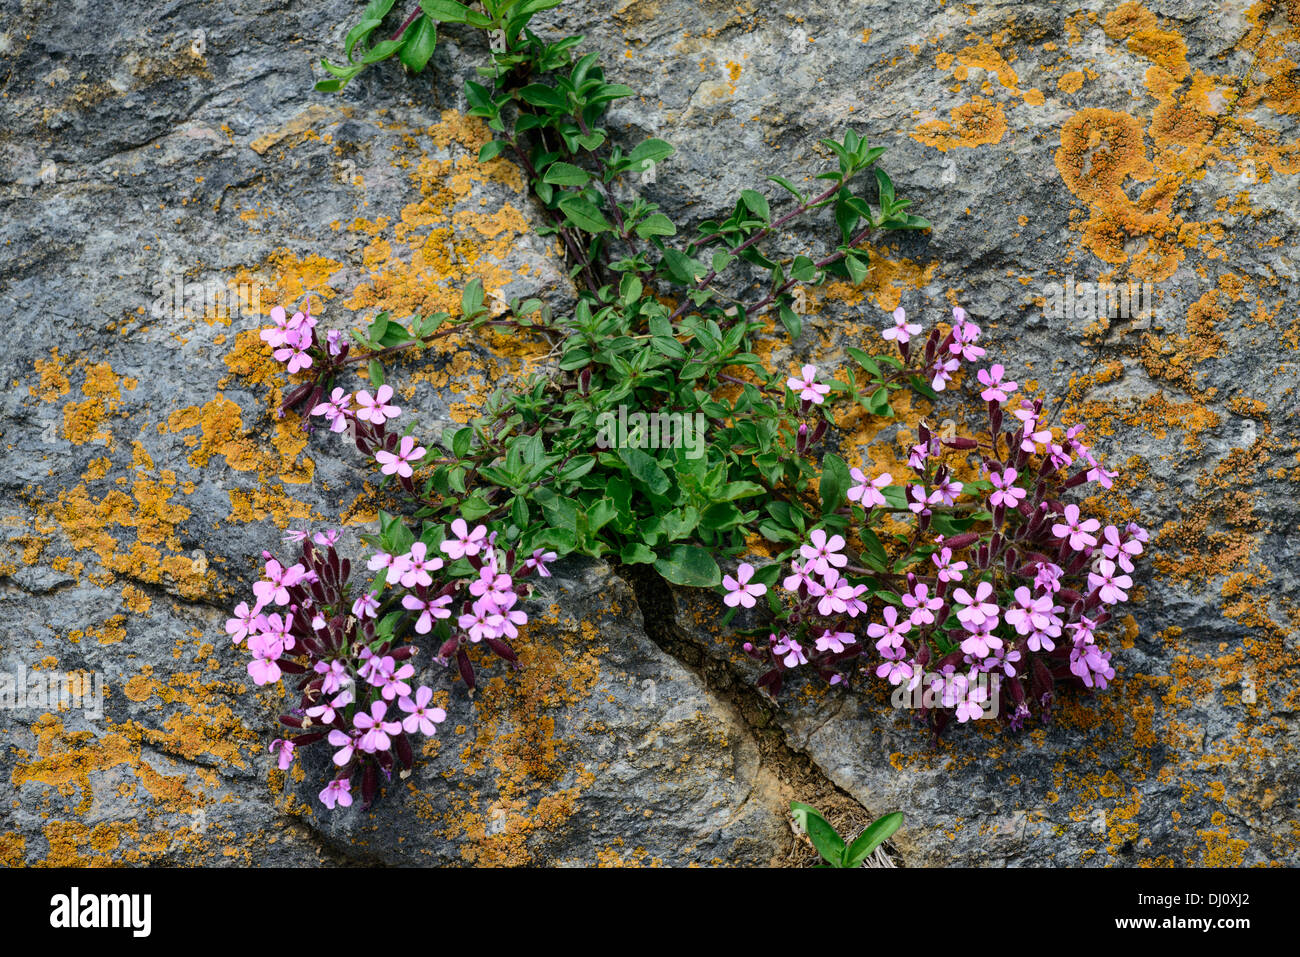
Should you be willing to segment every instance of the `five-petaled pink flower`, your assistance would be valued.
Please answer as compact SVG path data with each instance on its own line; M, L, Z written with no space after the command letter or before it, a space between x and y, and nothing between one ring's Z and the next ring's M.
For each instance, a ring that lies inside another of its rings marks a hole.
M402 722L402 726L407 733L413 733L417 730L428 737L436 733L438 723L444 722L447 716L443 708L430 705L433 694L432 688L422 686L416 690L414 698L404 697L398 701L399 706L407 715Z
M1075 551L1081 551L1086 547L1097 546L1097 539L1093 533L1100 529L1100 522L1095 519L1081 520L1079 507L1072 503L1066 505L1064 511L1064 523L1055 523L1052 528L1053 534L1058 538L1068 538L1070 548Z
M413 474L412 462L418 462L426 453L426 448L416 445L414 438L408 435L401 438L397 451L379 450L375 453L375 458L381 465L381 473L388 475L396 474L401 477L410 478Z
M1018 384L1014 381L1004 381L1003 377L1005 372L1004 365L995 363L989 370L981 369L977 372L978 381L985 387L981 393L981 398L987 401L1005 402L1011 394L1017 390Z
M1128 600L1127 590L1132 587L1132 578L1125 574L1117 574L1116 564L1111 560L1103 558L1097 562L1096 571L1089 573L1089 589L1097 589L1103 604L1114 604Z
M788 380L787 384L790 389L798 394L800 399L811 403L820 405L831 390L829 385L816 383L817 371L816 367L810 364L805 364L801 370L801 378L793 377Z
M359 744L362 750L372 753L389 749L391 745L391 736L401 733L402 726L401 722L384 720L388 705L383 701L374 701L371 706L370 713L360 712L354 716L354 726L362 732Z
M809 536L809 544L802 544L800 550L801 556L810 562L813 569L824 576L831 568L841 568L847 565L849 559L841 553L846 544L845 538L837 534L829 537L823 529L814 529Z
M414 595L409 594L402 597L402 605L409 610L421 612L414 628L418 634L426 634L432 631L434 619L446 619L451 617L451 613L446 606L451 604L452 600L451 596L443 596L432 599L423 599Z
M388 404L394 393L392 387L386 384L379 387L374 397L366 390L359 391L356 395L357 408L354 414L357 419L376 425L383 425L386 420L395 418L401 414L401 409Z
M920 333L922 329L921 324L907 323L905 310L900 306L894 310L892 316L894 325L886 328L881 333L883 338L889 341L896 341L901 345L909 342L911 337Z
M890 485L893 479L891 473L884 473L869 481L862 469L854 468L850 470L850 475L856 484L849 488L847 494L848 501L860 504L865 510L874 507L887 507L887 502L881 490Z
M265 569L265 579L254 584L253 590L260 606L268 604L287 605L290 599L288 589L300 583L306 577L306 568L298 563L285 569L275 558L268 559Z
M330 431L337 433L342 432L347 428L348 420L353 414L349 407L351 400L351 394L339 387L335 387L332 392L329 400L318 404L311 409L311 415L326 417L330 423Z
M452 537L444 540L440 545L440 549L453 560L466 556L477 555L484 547L484 541L487 533L486 526L478 525L470 532L464 519L458 518L451 523Z
M755 568L749 563L741 563L737 569L735 578L730 575L724 576L722 583L727 592L723 599L725 604L730 607L742 606L746 608L755 607L756 599L767 593L767 586L761 583L751 581Z
M337 806L350 807L353 799L350 792L351 782L349 778L337 778L330 781L327 785L319 794L319 798L326 807L332 810Z
M1008 467L1001 472L990 472L988 481L993 485L994 489L989 498L990 504L996 507L1001 506L1009 508L1016 508L1018 504L1027 494L1025 490L1016 486L1015 482L1019 475L1016 469Z
M867 630L868 636L877 641L877 649L883 652L885 648L900 648L912 626L910 619L900 618L896 607L892 605L885 605L883 612L884 624L874 623L869 623Z
M993 592L993 585L985 580L977 585L973 595L963 588L956 589L953 594L955 599L962 607L957 610L958 620L970 628L979 629L989 619L995 626L999 615L999 609L996 603L990 600Z

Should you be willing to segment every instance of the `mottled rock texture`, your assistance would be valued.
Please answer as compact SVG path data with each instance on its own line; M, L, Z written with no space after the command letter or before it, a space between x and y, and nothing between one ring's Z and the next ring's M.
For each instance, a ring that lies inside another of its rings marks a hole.
M3 3L0 21L0 425L0 671L100 672L108 686L103 718L37 707L0 712L0 861L7 863L764 863L788 859L793 843L781 809L794 796L854 813L911 812L894 845L902 864L1297 864L1296 749L1300 433L1297 429L1296 239L1300 229L1300 6L1291 2L1014 4L570 2L547 16L545 28L587 33L612 78L644 93L615 107L609 125L626 145L655 134L679 148L641 188L685 227L724 211L737 193L775 172L801 183L831 162L818 140L852 126L890 150L882 164L935 230L877 246L866 286L812 292L803 339L771 349L772 362L837 364L899 304L931 320L959 302L985 327L990 353L1030 390L1060 399L1062 421L1082 421L1124 475L1092 508L1152 528L1151 556L1117 647L1118 680L1107 694L1064 701L1056 724L1012 739L983 728L958 728L937 747L881 694L790 688L776 707L761 701L711 598L572 562L535 597L521 674L493 665L475 698L442 674L433 679L451 715L421 767L370 812L323 813L311 798L317 771L278 773L266 753L278 698L253 688L220 625L283 527L367 522L377 505L360 464L329 435L306 436L273 416L281 381L257 340L258 312L314 291L326 325L346 326L387 307L399 314L450 307L471 275L501 296L543 294L561 311L573 294L514 166L473 162L485 131L462 116L461 83L484 52L480 39L450 27L425 75L375 67L338 96L313 93L313 61L335 51L361 3ZM399 370L402 400L431 432L468 417L496 383L535 364L547 345L492 336L446 343L430 361ZM1051 317L1053 283L1149 282L1155 315L1111 319L1081 308ZM904 434L847 419L834 438L847 458L898 470ZM814 220L788 236L792 252L816 245L830 224Z

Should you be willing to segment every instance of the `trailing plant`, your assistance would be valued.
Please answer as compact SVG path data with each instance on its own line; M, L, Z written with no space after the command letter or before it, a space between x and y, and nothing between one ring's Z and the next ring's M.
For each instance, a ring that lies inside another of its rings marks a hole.
M672 146L653 137L625 152L600 124L608 105L634 91L606 80L595 54L579 54L580 37L545 40L528 28L531 16L559 2L485 2L480 9L426 0L390 40L373 42L392 4L372 3L347 41L348 68L328 67L341 87L348 71L405 49L416 23L449 23L490 33L488 60L464 91L471 112L493 133L478 159L517 161L562 248L578 297L570 315L557 315L538 298L490 308L481 281L466 284L456 313L396 317L382 311L363 329L321 331L308 303L292 314L278 306L262 336L295 383L278 412L345 438L375 469L396 503L364 539L374 580L354 582L331 548L304 548L297 579L268 590L285 568L276 564L232 623L232 636L248 639L255 682L299 674L300 705L283 721L302 733L276 744L283 763L298 747L326 738L346 753L336 780L362 779L367 803L379 778L404 765L402 735L385 732L388 678L369 664L377 656L402 672L423 640L473 688L476 680L467 647L483 644L510 663L525 574L575 552L627 565L648 564L673 584L721 589L728 604L750 607L794 560L787 601L768 596L781 630L746 650L769 665L760 686L775 695L789 670L805 666L838 685L868 667L857 625L918 601L928 615L880 652L889 663L954 665L962 593L945 590L964 552L976 559L967 587L1016 591L1027 567L1038 564L1027 613L1095 627L1106 619L1093 595L1074 589L1092 546L1054 561L1043 530L1066 512L1055 471L1086 452L1072 430L1059 446L1039 402L1014 413L1019 428L999 435L1009 392L1001 365L979 370L991 426L987 435L947 439L922 426L912 481L867 477L822 446L845 406L890 419L900 391L935 401L981 355L978 328L961 310L912 349L921 328L900 309L884 334L898 353L849 350L854 366L836 380L805 364L794 377L765 368L754 346L777 322L793 340L801 336L800 292L834 277L860 284L870 268L866 239L883 231L926 229L877 163L884 151L853 131L821 142L835 161L808 193L781 176L770 179L789 198L779 210L758 190L743 190L726 216L702 222L686 240L668 215L637 192L637 177L672 154ZM554 358L539 372L493 394L474 421L431 438L395 406L386 375L392 363L444 338L488 329L548 338ZM798 220L824 211L834 223L832 242L820 254L780 252L777 241ZM999 646L1007 663L1022 644L1009 617L984 630L983 668ZM765 540L776 560L723 578L719 560L732 561ZM333 706L321 666L351 681L349 698ZM1128 562L1137 534L1119 533L1108 561ZM913 520L913 532L886 534L879 520L887 512ZM1036 627L1047 669L1061 670L1048 641L1053 625ZM1105 685L1099 652L1087 652L1087 683ZM1004 485L1002 506L971 497ZM1047 588L1069 604L1039 608ZM946 701L923 711L940 730L941 718ZM352 375L364 364L368 385L358 390ZM962 468L990 471L958 483ZM439 549L450 563L430 564Z

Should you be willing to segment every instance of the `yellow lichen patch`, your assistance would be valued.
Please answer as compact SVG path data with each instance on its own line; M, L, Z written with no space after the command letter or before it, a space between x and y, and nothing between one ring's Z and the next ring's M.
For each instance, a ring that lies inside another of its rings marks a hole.
M1166 71L1176 80L1182 80L1188 74L1187 45L1177 33L1160 28L1154 14L1139 3L1127 2L1120 5L1106 17L1104 28L1108 36L1116 40L1125 39L1130 52L1150 60Z
M950 121L934 120L920 124L911 135L913 139L944 152L957 147L973 148L982 145L1000 143L1007 130L1005 114L1000 106L980 97L976 97L970 102L959 106L950 111Z

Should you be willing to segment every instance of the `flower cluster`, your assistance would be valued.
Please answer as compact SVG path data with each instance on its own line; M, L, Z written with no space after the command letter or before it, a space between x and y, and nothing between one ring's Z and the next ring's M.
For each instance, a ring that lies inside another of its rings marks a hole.
M472 690L476 677L466 649L481 642L502 659L517 661L509 641L529 619L518 603L528 592L527 575L546 576L554 553L539 552L516 564L514 551L501 552L483 525L472 529L460 518L420 540L368 558L367 567L378 574L370 581L354 581L352 562L337 553L338 532L289 532L289 539L302 545L299 560L287 566L266 552L263 577L253 585L253 605L241 601L225 628L235 644L245 645L251 657L247 672L257 686L267 685L295 675L300 701L279 723L297 733L270 744L281 769L289 769L301 748L325 740L334 750L335 776L318 795L327 807L351 805L354 782L359 778L363 803L372 803L382 779L408 775L414 763L413 736L434 734L447 713L435 703L433 688L414 684L418 648L410 639L432 634L440 642L431 660L446 667L454 659L462 678ZM389 529L393 541L401 541L400 531Z
M809 668L833 685L871 676L911 692L923 684L930 692L920 710L938 731L954 716L961 724L993 709L1017 730L1034 711L1047 721L1058 685L1069 683L1103 690L1115 676L1110 653L1100 645L1099 630L1130 593L1136 560L1149 535L1136 524L1104 525L1062 498L1066 491L1089 482L1108 489L1118 473L1107 470L1082 439L1083 426L1053 427L1040 399L1011 402L1019 387L998 364L976 371L988 427L972 436L939 436L922 424L907 459L911 474L898 481L889 473L871 476L859 468L850 469L844 503L789 554L788 574L743 564L723 582L725 604L749 609L779 581L783 593L768 595L781 627L761 641L745 642L745 652L770 666L758 683L775 696L787 671ZM956 308L950 332L929 334L922 361L933 390L943 389L964 362L981 358L978 327ZM922 331L899 309L883 337L896 343L906 363L911 339ZM894 534L891 554L881 522L886 515L912 523L912 534ZM816 373L807 366L791 390L808 388ZM1008 695L1007 707L990 698L990 686ZM861 546L852 550L847 539L856 536Z

